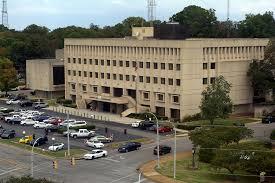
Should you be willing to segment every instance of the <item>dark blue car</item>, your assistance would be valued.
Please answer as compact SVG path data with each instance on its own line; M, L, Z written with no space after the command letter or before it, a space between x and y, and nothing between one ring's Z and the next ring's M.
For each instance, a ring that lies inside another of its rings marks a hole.
M39 115L41 116L37 116L32 119L35 121L43 122L43 121L48 119L52 116L44 115Z

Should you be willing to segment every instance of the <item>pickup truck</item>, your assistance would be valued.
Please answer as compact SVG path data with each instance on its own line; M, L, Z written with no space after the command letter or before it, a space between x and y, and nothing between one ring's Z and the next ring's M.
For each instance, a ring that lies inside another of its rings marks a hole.
M18 115L11 115L13 116L9 116L4 118L6 122L7 122L12 119L16 118L20 118L22 116Z
M95 136L95 131L90 131L86 129L80 129L76 132L74 132L70 133L70 136L74 138L88 138L94 136Z

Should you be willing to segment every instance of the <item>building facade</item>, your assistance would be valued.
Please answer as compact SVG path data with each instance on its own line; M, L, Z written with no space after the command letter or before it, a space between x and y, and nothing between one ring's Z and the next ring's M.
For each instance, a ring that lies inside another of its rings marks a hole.
M65 94L66 98L75 100L79 108L91 108L91 110L115 113L126 116L132 113L137 113L147 111L154 112L161 116L165 116L176 119L182 119L186 116L200 112L199 106L201 101L201 93L208 85L214 82L216 77L222 75L232 84L231 95L235 108L235 112L247 112L252 103L252 99L253 95L247 75L248 68L250 63L253 59L263 59L265 47L268 43L268 39L197 39L175 40L167 40L145 39L136 31L132 34L138 36L138 39L133 38L119 39L65 39Z
M64 53L63 49L59 50L56 50L56 58L54 59L43 59L27 60L26 63L26 87L31 89L35 91L37 96L44 98L53 98L60 97L65 95L64 74Z

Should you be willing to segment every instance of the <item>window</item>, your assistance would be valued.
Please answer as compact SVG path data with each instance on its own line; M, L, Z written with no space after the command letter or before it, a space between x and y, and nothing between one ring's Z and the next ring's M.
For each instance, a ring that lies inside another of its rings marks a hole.
M135 60L134 62L133 60L132 65L135 69L137 65Z
M203 78L203 83L204 85L208 84L208 78Z
M208 64L207 63L203 63L203 70L207 70L208 68Z
M101 79L104 79L104 73L101 73Z
M76 76L76 71L74 70L73 72L73 76Z
M130 67L130 65L129 61L126 61L126 67Z
M119 79L122 80L123 80L123 75L121 74L119 74Z
M87 77L87 71L84 71L84 77Z
M134 75L132 75L132 81L135 82L136 82L136 76Z
M87 59L84 59L84 64L87 64Z
M161 84L165 84L165 78L161 78Z
M116 60L113 60L113 66L116 66Z
M216 77L215 79L215 77L211 77L210 80L210 84L214 84L215 82Z
M143 82L143 76L139 76L139 82Z
M71 75L71 70L68 70L68 75Z
M89 59L89 64L92 65L92 59Z
M107 79L110 79L111 75L110 77L110 73L107 73Z
M173 64L171 63L168 64L169 70L173 70Z
M75 65L76 61L76 58L73 58L73 62Z
M99 78L99 76L98 72L95 72L95 78Z
M102 87L102 92L105 93L110 94L110 87Z
M149 92L143 92L143 99L145 100L149 100Z
M78 75L81 76L81 71L78 71Z
M150 62L146 62L146 68L149 69L150 69Z
M130 76L128 75L126 75L126 81L130 81Z
M95 65L98 65L98 59L95 59Z
M176 79L176 84L177 86L181 86L181 80L180 79Z
M181 70L181 65L180 64L176 64L176 70L179 71Z
M107 66L110 66L110 60L107 60Z
M139 68L143 68L143 62L139 62Z
M81 64L81 58L78 58L78 63Z
M93 87L93 92L96 93L98 92L98 88L97 87Z
M215 63L211 63L211 69L215 69Z
M69 57L68 59L68 63L72 62L71 61Z
M161 69L164 70L165 70L165 63L161 63Z
M150 83L150 77L146 77L146 83Z
M71 84L72 91L73 90L77 89L76 88L75 84Z
M113 74L113 80L116 80L117 79L117 75L115 74Z
M174 95L173 97L172 95L172 102L175 103L179 103L179 96Z
M158 78L156 77L154 77L154 84L157 84L158 82Z
M123 67L123 61L119 61L119 66L122 67Z
M154 63L154 69L158 69L158 63Z
M161 93L157 94L157 100L160 101L164 101L164 94L159 94Z
M104 60L101 60L101 65L104 66Z
M86 85L82 85L82 91L85 92L87 91L87 86Z
M169 78L168 81L169 85L173 85L173 79Z
M92 74L93 75L91 71L90 73L90 78L92 78Z

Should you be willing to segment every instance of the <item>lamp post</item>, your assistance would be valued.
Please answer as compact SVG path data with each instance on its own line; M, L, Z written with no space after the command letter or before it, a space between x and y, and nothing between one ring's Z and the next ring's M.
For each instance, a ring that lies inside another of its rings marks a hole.
M194 157L195 153L195 149L196 150L194 146L192 149L192 166L194 171L195 167L195 155Z
M31 157L31 176L32 178L34 174L33 170L33 166L34 158L33 156L34 152L33 154L34 147L38 140L42 138L40 137L41 138L37 138L34 142L32 146Z
M156 120L157 124L157 167L159 170L160 166L160 162L159 147L160 143L159 140L160 142L159 137L159 123L158 119L155 114L151 112L146 112L149 114L153 115Z
M67 153L69 157L70 155L70 138L69 127L69 123L67 123ZM69 115L67 112L67 120L69 120Z
M176 135L176 129L174 124L173 123L174 129L173 127L174 131L174 165L173 172L174 170L173 174L173 178L176 179L176 156L177 150Z
M52 146L54 146L54 143L55 139L56 138L52 137Z

